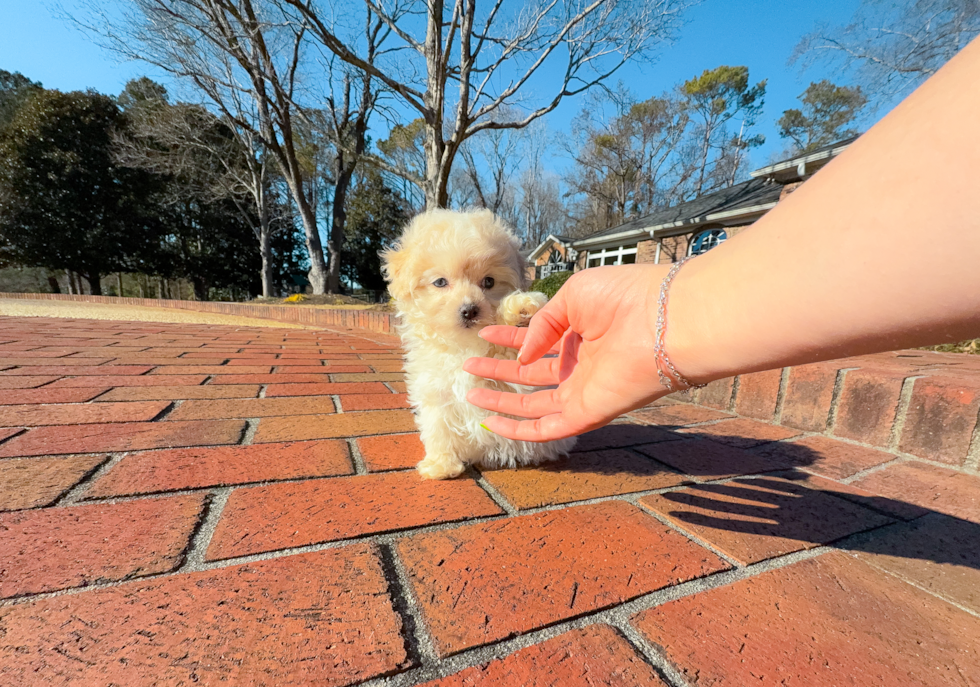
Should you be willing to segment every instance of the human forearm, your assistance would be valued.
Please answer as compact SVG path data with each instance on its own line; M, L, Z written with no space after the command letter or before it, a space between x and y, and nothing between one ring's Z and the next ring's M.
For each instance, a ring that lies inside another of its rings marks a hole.
M980 104L980 40L975 42L838 158L748 230L684 267L671 290L667 348L676 367L696 382L738 373L864 353L966 339L980 334L980 146L976 145Z

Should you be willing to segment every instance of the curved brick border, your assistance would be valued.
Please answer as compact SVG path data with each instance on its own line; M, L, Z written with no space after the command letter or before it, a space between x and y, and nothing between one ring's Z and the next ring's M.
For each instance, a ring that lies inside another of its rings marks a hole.
M0 293L0 298L73 301L108 304L119 304L188 310L272 320L320 327L353 328L382 333L393 333L395 320L391 313L372 311L321 308L313 306L284 306L205 301L196 301L61 294L29 293Z

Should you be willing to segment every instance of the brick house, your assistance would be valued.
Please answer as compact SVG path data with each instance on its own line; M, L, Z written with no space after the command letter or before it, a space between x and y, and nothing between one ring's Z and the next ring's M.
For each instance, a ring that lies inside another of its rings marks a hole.
M749 180L655 212L624 224L578 239L551 234L528 255L529 278L543 278L555 272L580 270L601 265L614 265L638 263L672 263L686 256L701 254L748 228L832 159L845 150L857 138L855 137L755 170Z

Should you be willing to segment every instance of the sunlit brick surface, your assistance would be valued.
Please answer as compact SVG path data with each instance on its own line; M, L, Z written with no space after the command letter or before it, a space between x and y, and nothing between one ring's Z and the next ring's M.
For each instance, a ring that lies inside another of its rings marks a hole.
M871 356L717 381L703 390L657 401L581 438L571 457L545 465L497 472L475 468L451 482L424 482L412 468L425 455L407 399L397 338L367 331L4 318L0 320L0 685L202 684L543 687L731 685L978 685L980 620L980 437L975 436L980 358L916 352Z

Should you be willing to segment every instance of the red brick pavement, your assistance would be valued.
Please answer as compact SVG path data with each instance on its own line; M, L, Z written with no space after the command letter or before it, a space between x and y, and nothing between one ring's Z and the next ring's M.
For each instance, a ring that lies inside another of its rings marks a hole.
M973 361L937 357L948 369L898 367L894 354L846 362L863 373L841 375L835 363L719 381L701 392L700 406L664 400L583 437L568 460L515 471L471 471L454 482L422 482L411 468L424 455L406 399L397 342L387 335L313 330L8 318L0 323L0 454L0 685L350 684L455 686L634 685L980 685L980 479L976 446L967 439L980 405ZM900 405L905 433L882 430Z

